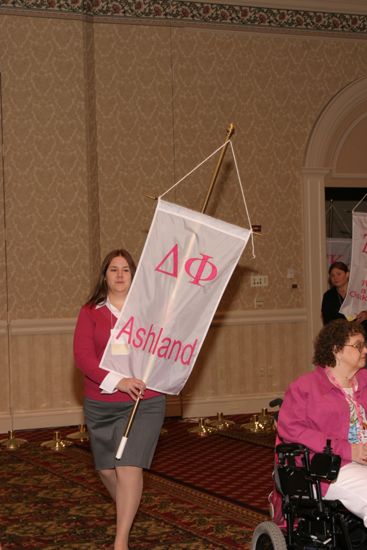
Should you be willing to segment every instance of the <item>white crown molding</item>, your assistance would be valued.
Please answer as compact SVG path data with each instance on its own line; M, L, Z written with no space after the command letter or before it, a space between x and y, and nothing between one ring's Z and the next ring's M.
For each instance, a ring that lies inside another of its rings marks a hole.
M313 178L317 178L321 177L323 178L327 176L327 175L331 173L331 167L327 168L313 168L305 167L301 169L301 173L306 177Z
M334 173L333 171L332 175L333 179L334 182L334 179L353 180L363 180L359 182L357 181L353 182L353 186L364 188L366 184L367 178L367 174L347 173Z

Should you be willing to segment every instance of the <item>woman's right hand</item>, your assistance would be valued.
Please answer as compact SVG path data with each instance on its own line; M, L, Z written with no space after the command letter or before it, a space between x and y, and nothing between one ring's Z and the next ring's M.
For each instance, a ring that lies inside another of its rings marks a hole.
M361 323L367 320L367 311L360 311L356 316L356 321L359 323Z
M127 393L132 399L137 400L138 397L143 397L144 391L146 388L146 384L142 380L134 378L122 378L119 382L116 387L119 391Z
M351 444L352 452L352 461L365 465L367 465L367 444L358 443L356 444Z

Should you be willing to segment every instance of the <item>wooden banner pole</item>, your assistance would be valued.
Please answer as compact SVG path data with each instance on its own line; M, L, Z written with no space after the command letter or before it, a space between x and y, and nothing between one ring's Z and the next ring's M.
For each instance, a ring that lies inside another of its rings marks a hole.
M217 179L228 145L228 143L226 143L222 150L216 167L206 196L200 213L204 213L206 209ZM234 125L232 123L228 126L226 140L228 142L234 133Z
M124 433L122 437L116 454L116 458L120 459L122 455L135 417L141 400L140 395L136 400L134 406L131 411ZM204 213L206 209L217 179L228 145L228 143L226 143L221 152L217 165L213 174L211 182L206 196L200 213ZM231 122L227 130L226 142L230 139L234 132L234 125Z

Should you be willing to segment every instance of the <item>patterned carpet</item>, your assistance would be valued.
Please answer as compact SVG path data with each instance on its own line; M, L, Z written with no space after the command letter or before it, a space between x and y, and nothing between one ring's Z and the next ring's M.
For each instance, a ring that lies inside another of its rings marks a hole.
M264 520L267 509L267 495L271 488L272 450L249 443L216 435L201 438L187 432L193 424L168 418L165 424L167 431L160 439L151 471L146 473L143 499L131 535L131 549L152 549L156 550L248 548L252 533L258 523ZM114 529L114 509L94 472L88 444L78 444L57 453L40 446L40 442L52 438L52 430L16 432L16 437L25 437L31 442L14 451L7 451L0 445L0 540L3 550L52 549L112 549ZM75 427L59 429L62 435L75 431Z
M268 509L267 497L272 489L272 474L274 455L273 448L262 446L242 440L214 435L202 438L196 435L189 434L188 430L193 427L192 423L168 418L165 424L168 434L160 438L152 467L152 472L228 501L261 513L267 513ZM243 422L243 417L232 417L239 423Z
M275 444L275 433L252 433L236 427L237 428L225 429L219 431L217 435L219 435L223 437L227 437L254 444L258 446L266 447L274 450Z

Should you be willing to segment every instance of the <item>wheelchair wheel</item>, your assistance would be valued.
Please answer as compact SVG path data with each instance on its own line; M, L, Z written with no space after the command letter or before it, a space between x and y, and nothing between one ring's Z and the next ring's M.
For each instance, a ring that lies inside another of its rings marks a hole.
M281 530L274 522L270 521L266 521L259 524L254 531L252 539L251 550L287 550L286 541L283 534Z

